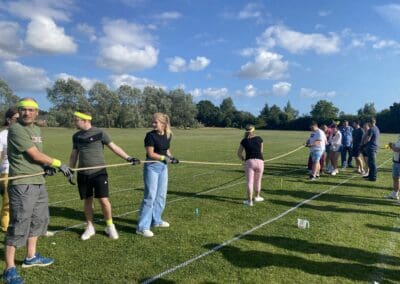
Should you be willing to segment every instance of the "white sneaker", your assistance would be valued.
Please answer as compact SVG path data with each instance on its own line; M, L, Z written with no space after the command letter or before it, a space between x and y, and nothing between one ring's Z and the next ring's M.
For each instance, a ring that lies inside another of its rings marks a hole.
M110 238L114 240L118 239L119 237L119 236L114 224L111 225L107 226L106 226L104 230L105 232L109 237Z
M390 199L399 200L399 197L397 192L396 191L392 191L391 194L388 195L384 197L387 199Z
M254 201L259 202L265 201L264 200L264 198L260 196L256 196L254 199Z
M244 203L242 204L249 206L253 206L253 202L246 200L242 202Z
M55 236L55 232L53 231L46 231L46 234L45 232L44 236L49 237L51 237Z
M86 228L86 229L82 235L81 236L81 240L87 240L91 238L91 237L95 235L95 229L92 225L88 225Z
M369 172L365 172L362 176L364 177L368 177L369 176Z
M161 222L163 223L158 224L154 224L153 227L157 227L166 228L170 227L170 224L168 222L164 221Z
M145 230L141 231L137 230L136 233L137 234L141 235L145 237L153 237L154 235L154 233L150 230Z
M337 172L338 174L338 169L336 169L332 171L331 174L332 176L336 176Z

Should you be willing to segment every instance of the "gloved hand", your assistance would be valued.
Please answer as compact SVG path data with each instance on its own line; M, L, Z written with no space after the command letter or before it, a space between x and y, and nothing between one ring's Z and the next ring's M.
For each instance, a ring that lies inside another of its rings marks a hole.
M43 167L44 173L45 178L47 176L53 176L56 172L56 168L52 167L48 165L44 165Z
M127 157L129 158L125 159L133 165L138 165L142 162L138 159L133 157Z
M72 170L67 166L64 164L63 164L59 167L59 171L63 173L65 177L66 176L67 177L70 184L75 185L74 181L73 181L74 179Z
M163 160L161 161L164 162L166 164L172 163L170 164L175 164L179 163L179 160L172 156L165 155Z

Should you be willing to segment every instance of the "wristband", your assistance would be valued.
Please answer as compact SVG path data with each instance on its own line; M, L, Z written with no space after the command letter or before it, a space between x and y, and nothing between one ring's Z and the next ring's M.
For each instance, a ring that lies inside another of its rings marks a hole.
M165 160L165 156L163 155L160 156L160 161L164 161Z
M57 159L53 159L52 164L51 162L51 166L56 167L60 167L61 165L61 161Z

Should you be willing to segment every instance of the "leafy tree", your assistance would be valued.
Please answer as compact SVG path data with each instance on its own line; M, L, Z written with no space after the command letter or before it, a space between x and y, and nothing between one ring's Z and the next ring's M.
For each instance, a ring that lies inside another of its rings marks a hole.
M143 105L143 96L141 90L137 88L133 88L127 85L121 85L116 92L121 106L121 110L118 115L116 126L125 128L126 127L141 127L145 125L145 121L144 120L142 111Z
M324 100L320 100L314 105L312 105L312 109L310 113L313 120L315 120L319 122L329 122L333 119L336 119L338 116L339 109L332 104L334 103Z
M6 111L11 107L15 107L16 104L20 98L14 94L10 87L8 86L6 82L1 79L0 80L0 114L3 119L4 116Z
M86 96L86 92L82 85L78 81L71 79L66 80L62 79L58 79L53 85L52 88L47 88L47 97L49 101L53 103L53 107L50 110L49 115L51 119L49 125L57 125L65 127L72 127L73 123L73 112L79 109L83 109L91 111L91 107L88 100Z
M220 108L219 108L222 115L222 125L220 126L229 127L235 126L234 125L234 114L236 111L233 101L230 97L226 98L225 98L220 105Z
M167 94L163 89L154 87L145 87L143 91L143 113L145 122L145 126L150 126L152 121L152 117L154 113L159 112L165 113L170 116L171 114L171 107L172 103L171 99L167 95Z
M363 108L359 109L357 112L357 114L360 120L365 121L372 117L376 117L377 113L375 108L374 103L366 103Z
M120 114L121 109L118 97L116 93L110 90L105 84L99 83L95 83L89 92L89 101L94 111L93 119L93 123L98 126L103 127L115 127L118 120L119 112Z
M287 116L287 121L290 121L297 118L299 114L299 111L295 110L291 105L289 100L283 110L284 112Z
M197 110L196 106L193 102L193 97L189 94L185 94L182 89L175 89L177 90L170 91L168 96L171 101L171 124L174 126L178 126L189 127L196 124L196 118Z
M206 126L217 126L219 122L218 120L219 118L219 108L214 105L211 101L207 100L203 100L199 102L198 102L196 106L197 108L197 114L196 119L201 123Z

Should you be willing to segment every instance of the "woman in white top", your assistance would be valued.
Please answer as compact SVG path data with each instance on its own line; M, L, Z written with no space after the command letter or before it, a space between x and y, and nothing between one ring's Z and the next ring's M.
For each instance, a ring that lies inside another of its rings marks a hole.
M337 125L333 125L332 128L332 133L329 139L330 149L329 156L330 162L331 160L332 170L331 175L335 175L339 173L337 165L338 163L338 158L341 152L341 146L342 148L341 140L342 142L342 137L341 133L338 128Z
M4 126L7 126L7 128L0 132L0 175L1 180L0 183L0 190L3 196L3 199L1 211L1 230L6 232L9 224L9 201L7 187L8 189L8 182L9 164L7 154L7 147L8 127L12 124L18 119L19 115L18 110L9 108L5 114L5 121Z

